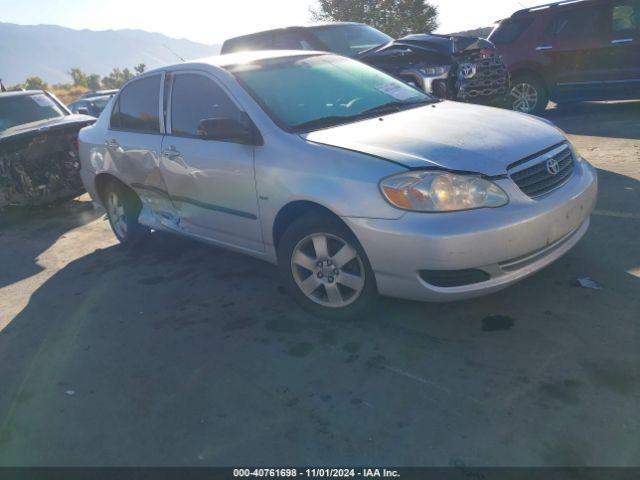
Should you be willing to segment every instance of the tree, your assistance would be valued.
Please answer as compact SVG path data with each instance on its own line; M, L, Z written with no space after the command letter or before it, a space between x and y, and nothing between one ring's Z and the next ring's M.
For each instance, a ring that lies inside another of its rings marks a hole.
M128 68L121 70L118 68L114 68L111 73L107 76L103 77L102 81L102 85L106 88L111 88L115 89L120 87L134 76Z
M394 37L399 38L410 33L430 33L438 27L438 9L425 0L318 0L318 7L310 10L314 21L349 21L365 23L382 31Z
M101 79L100 75L96 74L91 74L87 76L87 87L91 90L99 90L101 87Z
M146 69L146 64L142 63L140 63L134 67L134 71L135 70L137 75L140 75L144 73Z
M34 76L27 78L25 82L25 88L28 90L45 90L49 88L48 84L43 80L40 77Z
M87 87L87 75L79 68L72 68L68 73L72 78L74 86Z

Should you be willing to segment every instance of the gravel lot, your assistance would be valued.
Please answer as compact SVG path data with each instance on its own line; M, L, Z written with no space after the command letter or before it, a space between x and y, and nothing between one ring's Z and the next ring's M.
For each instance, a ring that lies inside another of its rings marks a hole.
M4 212L0 223L0 465L328 465L640 465L640 102L583 104L570 111L550 110L547 115L569 134L583 155L599 168L601 193L590 231L574 250L543 272L499 294L463 303L438 305L385 300L375 316L348 324L316 319L301 312L284 293L274 267L249 258L177 238L155 235L141 251L127 252L117 246L104 218L84 196L50 208ZM597 291L575 286L577 277L591 276L603 286Z

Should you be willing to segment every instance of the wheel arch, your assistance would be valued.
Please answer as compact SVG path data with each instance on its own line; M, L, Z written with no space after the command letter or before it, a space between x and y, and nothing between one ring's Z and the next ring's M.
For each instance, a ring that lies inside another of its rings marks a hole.
M272 234L273 244L277 253L279 244L285 231L297 219L309 214L316 213L320 215L327 215L336 219L346 227L355 236L354 232L347 225L338 214L329 208L317 202L310 200L293 200L283 206L276 215L273 223Z
M128 185L123 181L116 176L111 173L105 172L101 172L95 176L94 183L95 191L101 203L104 205L105 200L104 195L104 190L109 182L113 182L117 183L123 188L132 193L138 201L142 202L141 201L137 193Z

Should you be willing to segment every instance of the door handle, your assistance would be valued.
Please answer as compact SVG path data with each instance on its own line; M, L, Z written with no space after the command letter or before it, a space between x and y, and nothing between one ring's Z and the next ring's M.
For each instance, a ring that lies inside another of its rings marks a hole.
M621 39L616 39L611 41L611 44L617 45L620 44L624 44L628 43L633 42L633 38L625 38Z
M111 139L113 140L108 140L104 142L106 148L114 150L120 153L124 151L123 150L119 143L118 143L116 139Z
M168 149L165 150L161 153L165 156L170 159L175 159L181 156L181 154L178 150L177 152L176 148L173 146Z
M553 46L549 45L540 45L536 47L537 52L538 51L542 51L549 50L553 49Z

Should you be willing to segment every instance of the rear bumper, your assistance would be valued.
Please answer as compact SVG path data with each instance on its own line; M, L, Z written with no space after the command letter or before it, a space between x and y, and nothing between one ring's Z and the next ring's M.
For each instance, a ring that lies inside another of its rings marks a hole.
M383 295L421 301L454 301L483 295L497 291L525 278L552 263L573 247L585 234L589 226L589 216L594 207L597 195L597 179L595 171L587 162L579 163L573 176L563 187L535 201L524 195L509 178L497 182L509 195L512 203L501 208L439 214L409 213L396 220L345 218L365 250L375 273L379 292ZM427 283L420 275L420 271L458 271L467 269L479 270L488 274L488 280L466 285L441 287Z

